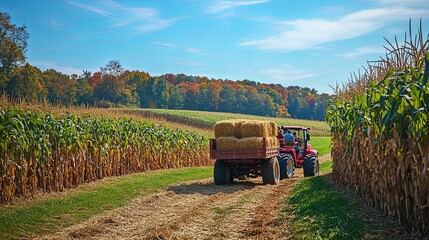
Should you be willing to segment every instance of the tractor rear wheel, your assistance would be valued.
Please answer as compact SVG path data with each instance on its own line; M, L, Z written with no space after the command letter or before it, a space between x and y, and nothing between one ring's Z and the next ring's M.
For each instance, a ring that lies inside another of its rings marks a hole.
M291 178L293 177L295 168L294 160L291 154L287 153L288 154L282 154L279 156L280 174L280 179Z
M224 160L218 160L220 159L216 160L214 168L214 181L216 185L221 185L232 184L233 182L233 173L232 175L230 164L225 162Z
M263 183L266 184L270 184L275 185L279 183L280 179L280 166L277 157L272 157L274 158L262 160L262 175Z
M317 156L312 156L310 157L306 157L304 160L303 168L304 172L304 177L313 176L318 176L319 174L319 161Z

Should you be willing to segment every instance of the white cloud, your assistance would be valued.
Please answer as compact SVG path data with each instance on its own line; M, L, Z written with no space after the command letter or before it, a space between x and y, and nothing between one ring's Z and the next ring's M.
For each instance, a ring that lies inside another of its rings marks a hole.
M384 48L380 47L379 47L363 46L365 47L356 48L354 51L345 53L340 56L342 56L348 58L355 58L371 54L384 54L385 52Z
M118 3L114 1L97 1L92 5L82 3L75 1L65 1L74 6L97 14L105 17L115 22L109 27L116 28L127 26L132 26L141 33L159 30L164 29L168 27L176 21L172 19L167 19L161 18L159 13L156 9L141 7L128 7L124 5Z
M53 69L60 72L64 74L70 75L75 74L81 74L83 70L81 69L70 67L65 66L61 66L53 62L42 60L31 60L31 64L43 70L49 69Z
M290 21L276 23L276 26L280 26L280 34L273 35L263 39L246 41L240 44L242 46L254 46L261 49L274 50L289 51L311 49L325 43L354 38L368 33L378 29L393 21L408 19L412 16L419 17L429 15L429 10L422 9L402 8L380 8L378 9L368 9L348 14L334 20L322 19L301 19Z
M215 13L219 12L236 7L252 5L259 4L271 1L269 0L254 0L252 1L216 1L206 9L206 12L209 13Z

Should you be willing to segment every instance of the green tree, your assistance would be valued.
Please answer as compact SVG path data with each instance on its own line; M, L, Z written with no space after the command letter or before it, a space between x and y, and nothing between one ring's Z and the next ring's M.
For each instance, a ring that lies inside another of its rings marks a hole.
M94 95L94 90L90 83L90 79L92 75L90 71L83 71L83 73L77 80L77 89L76 94L77 102L79 105L83 104L87 105L90 104L94 104L93 93Z
M316 96L315 101L316 101L316 105L314 111L314 119L323 121L325 119L326 109L328 106L332 97L331 95L324 93L321 94Z
M20 66L15 70L13 75L8 84L7 90L9 95L25 99L32 102L45 99L47 92L43 83L42 72L36 67L31 66L28 62L24 66Z
M0 12L0 91L4 91L6 88L13 71L16 67L25 62L25 54L27 46L27 40L29 36L26 30L26 26L19 27L14 24L10 22L11 18L9 14Z
M234 111L234 107L236 104L236 94L234 88L229 84L224 84L222 89L219 95L219 111L226 112L232 112Z
M169 95L170 95L169 101L168 108L173 109L183 109L184 103L184 93L183 93L181 88L175 87L170 87L170 91Z
M77 100L76 98L77 86L77 82L76 78L71 78L67 75L61 73L53 69L49 69L43 72L43 79L48 92L47 94L48 100L52 103L56 103L58 102L64 104L76 104Z
M246 95L247 90L241 84L236 92L236 104L234 107L234 108L233 112L242 113L246 113L246 111L247 105L249 100Z

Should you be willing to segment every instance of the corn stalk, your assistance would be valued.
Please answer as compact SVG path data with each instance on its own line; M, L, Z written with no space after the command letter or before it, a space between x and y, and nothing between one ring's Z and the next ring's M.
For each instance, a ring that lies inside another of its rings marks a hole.
M421 26L417 36L412 36L410 26L409 37L403 45L399 45L396 37L394 43L388 42L386 57L376 62L371 62L364 74L359 76L358 80L350 81L350 86L337 91L337 97L327 109L326 119L331 127L333 148L332 152L333 160L333 178L338 183L356 190L366 199L369 205L379 208L387 215L395 217L410 229L418 230L425 233L429 233L429 84L428 80L429 72L429 36L423 37Z
M210 164L207 148L208 142L205 138L190 131L176 130L157 125L152 125L127 119L122 119L82 117L77 115L67 115L63 117L57 117L50 114L28 111L23 111L17 108L8 107L0 109L0 203L10 203L14 197L20 196L24 197L35 196L36 191L51 192L73 188L83 183L93 181L101 178L164 168L175 168L193 166L204 166Z

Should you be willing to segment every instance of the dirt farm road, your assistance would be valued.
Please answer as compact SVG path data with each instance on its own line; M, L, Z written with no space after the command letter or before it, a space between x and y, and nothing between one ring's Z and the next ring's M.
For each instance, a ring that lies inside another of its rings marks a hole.
M93 217L83 223L72 226L54 234L42 237L42 239L279 239L288 239L288 222L281 217L280 211L284 204L285 196L289 194L296 182L303 177L302 169L296 169L295 176L291 179L282 180L279 185L262 185L261 177L244 181L237 181L231 186L215 186L212 179L189 182L168 189L159 193L145 197L137 198L127 205L121 208L115 209ZM321 160L330 159L324 156Z

